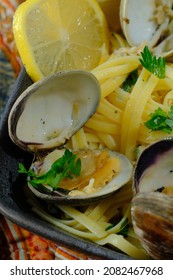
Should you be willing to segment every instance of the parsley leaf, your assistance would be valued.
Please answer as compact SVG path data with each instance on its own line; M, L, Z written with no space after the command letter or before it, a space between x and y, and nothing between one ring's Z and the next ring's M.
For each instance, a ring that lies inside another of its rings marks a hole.
M107 227L106 227L105 231L106 229L106 231L111 229L117 224L111 224Z
M128 218L126 218L121 225L120 231L116 234L123 235L125 237L129 236L128 235L129 226L128 222L129 224Z
M156 76L161 79L165 78L166 65L166 61L165 58L159 57L160 58L156 58L156 56L152 55L152 54L149 50L147 46L145 46L143 52L141 52L141 54L142 58L139 59L144 68L145 68L150 72L154 74Z
M40 175L35 174L35 173L31 168L28 172L22 163L19 163L19 168L18 172L21 173L27 174L30 178L28 181L33 187L38 188L39 185L45 185L45 184L52 187L53 189L57 189L60 183L63 178L68 178L72 179L74 176L80 176L81 172L81 160L78 158L77 160L77 154L73 154L72 152L67 149L66 148L64 155L60 158L57 159L52 165L49 171L44 174Z
M129 221L127 217L122 223L120 227L120 231L116 234L123 235L125 237L127 237L128 233L129 223L128 225ZM115 224L111 224L105 229L106 231L111 229L115 226L117 225Z
M28 172L27 170L22 163L19 163L19 168L18 172L21 173L28 174L26 175L33 177L31 176L35 176L35 175L34 171L30 169Z
M168 113L163 111L160 107L154 111L155 112L150 115L150 119L146 122L144 124L147 128L153 130L151 131L156 131L161 130L169 134L170 133L172 132L173 128L173 105L172 107L171 105L170 110Z
M132 71L128 76L124 82L123 81L122 87L124 91L130 92L133 85L135 85L136 82L138 77L138 73L137 69L136 69Z

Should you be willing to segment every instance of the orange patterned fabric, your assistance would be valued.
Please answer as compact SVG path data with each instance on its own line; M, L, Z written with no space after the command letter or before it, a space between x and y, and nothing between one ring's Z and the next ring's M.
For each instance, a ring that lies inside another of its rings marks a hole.
M69 249L61 246L51 241L47 240L32 233L24 229L13 223L4 217L0 215L0 259L3 260L56 260L60 259L77 260L83 259L87 260L91 258L83 254Z
M14 40L13 34L12 31L12 25L13 15L15 11L17 4L18 1L2 0L0 4L0 19L1 17L0 26L0 48L4 53L10 62L14 70L16 77L19 73L21 65L18 55Z
M0 215L0 259L3 260L7 259L18 260L48 260L65 259L74 260L85 259L89 259L89 257L85 255L68 249L36 235L26 230L21 228L17 225L13 223L6 218ZM2 111L9 94L10 94L10 89L19 73L21 66L21 64L15 44L13 35L12 30L12 23L13 15L18 4L24 1L10 0L1 0L0 3L0 110Z

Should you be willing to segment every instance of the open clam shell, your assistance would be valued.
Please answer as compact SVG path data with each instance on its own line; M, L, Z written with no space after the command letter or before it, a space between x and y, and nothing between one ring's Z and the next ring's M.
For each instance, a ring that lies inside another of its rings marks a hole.
M137 162L134 172L134 188L135 192L149 192L162 190L164 187L171 186L173 187L173 139L171 138L169 139L164 139L157 142L147 147L142 153Z
M70 189L66 188L65 182L64 187L65 188L61 188L61 184L55 191L51 191L49 187L47 190L41 186L35 189L30 183L28 185L30 189L37 197L50 202L60 203L62 204L81 205L88 204L92 202L95 202L111 195L123 186L130 180L132 176L133 168L131 162L123 155L114 151L106 151L111 159L115 159L115 164L110 166L113 166L114 170L107 170L105 174L109 174L106 176L102 175L105 171L99 168L96 162L95 158L102 156L102 150L81 150L75 152L83 155L84 162L85 168L83 178L81 177L79 184L79 189ZM41 165L37 162L32 164L31 168L37 169L45 165L50 164L50 156L51 154L54 159L59 151L54 150L52 153L48 155L49 159L45 161L45 157ZM110 173L114 173L109 181L107 181ZM104 165L104 170L106 167L110 167L109 163L108 165ZM83 180L85 184L83 188L80 187L83 183ZM100 183L95 186L94 184L96 181ZM96 166L96 171L92 172L95 168ZM103 183L105 179L105 185ZM73 184L72 180L70 183ZM89 175L89 181L88 177ZM87 180L84 179L87 178Z
M152 49L153 53L157 56L171 57L173 53L172 48L173 42L172 36L172 29L173 23L172 16L172 12L173 0L157 0L159 1L151 0L121 0L120 7L120 19L121 25L124 35L130 46L138 46L144 43L148 45Z
M126 38L128 42L131 46L135 46L147 41L151 40L152 37L157 28L157 24L153 21L152 22L151 18L153 15L153 13L155 5L155 1L153 0L144 0L146 1L140 0L121 0L120 7L120 17L122 29Z
M100 100L100 86L96 78L90 72L75 70L71 70L55 74L45 78L35 83L26 89L15 102L10 112L8 120L8 125L10 138L20 147L26 150L35 152L39 150L50 149L60 146L66 142L72 135L80 129L83 125L95 112Z
M134 229L144 247L150 256L155 259L173 259L173 138L161 140L151 145L144 150L139 158L134 171L134 190L135 194L132 200L131 212Z

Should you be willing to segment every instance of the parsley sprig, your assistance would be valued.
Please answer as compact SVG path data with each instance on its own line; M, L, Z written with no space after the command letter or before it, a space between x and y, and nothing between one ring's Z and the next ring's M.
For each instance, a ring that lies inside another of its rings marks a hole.
M38 188L38 186L43 185L41 186L47 185L53 188L53 189L57 189L59 185L63 178L68 178L72 179L75 176L80 176L81 172L81 160L78 158L77 160L77 154L73 154L70 150L66 149L64 155L56 160L52 165L49 171L39 176L31 169L27 171L23 164L19 162L19 168L18 172L21 173L27 174L28 178L29 177L28 181L33 187Z
M144 68L145 68L150 72L154 74L156 76L161 79L165 78L166 64L165 58L161 57L157 58L150 52L147 46L145 46L143 52L141 52L141 54L142 58L139 59Z
M163 111L160 107L153 112L150 116L150 119L146 122L144 123L147 128L153 130L151 131L156 131L161 130L169 134L170 133L172 132L173 128L173 106L171 106L170 109L170 111L168 112Z
M128 91L126 92L130 92L133 86L133 84L134 86L136 82L138 77L138 72L136 68L135 70L134 70L131 72L123 83L122 86L123 90Z

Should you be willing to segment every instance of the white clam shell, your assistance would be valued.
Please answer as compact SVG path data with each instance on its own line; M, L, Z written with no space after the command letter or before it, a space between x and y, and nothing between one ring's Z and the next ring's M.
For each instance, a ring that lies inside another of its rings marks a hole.
M140 0L123 0L121 1L120 10L120 18L122 29L127 40L130 45L133 46L139 45L145 41L149 41L151 38L157 27L156 23L150 20L153 13L154 7L154 0L144 0L146 1Z
M14 142L20 147L25 150L34 151L54 148L63 144L76 132L80 129L83 125L95 112L100 100L100 86L95 76L88 72L76 70L72 70L55 74L45 78L35 83L25 90L19 97L14 104L10 112L8 120L9 135Z
M173 0L162 0L158 1L152 0L121 0L120 9L120 19L121 25L124 35L130 46L138 46L144 44L148 45L156 56L171 57L173 52L172 49L173 44L172 29L173 22L172 17L172 12Z

